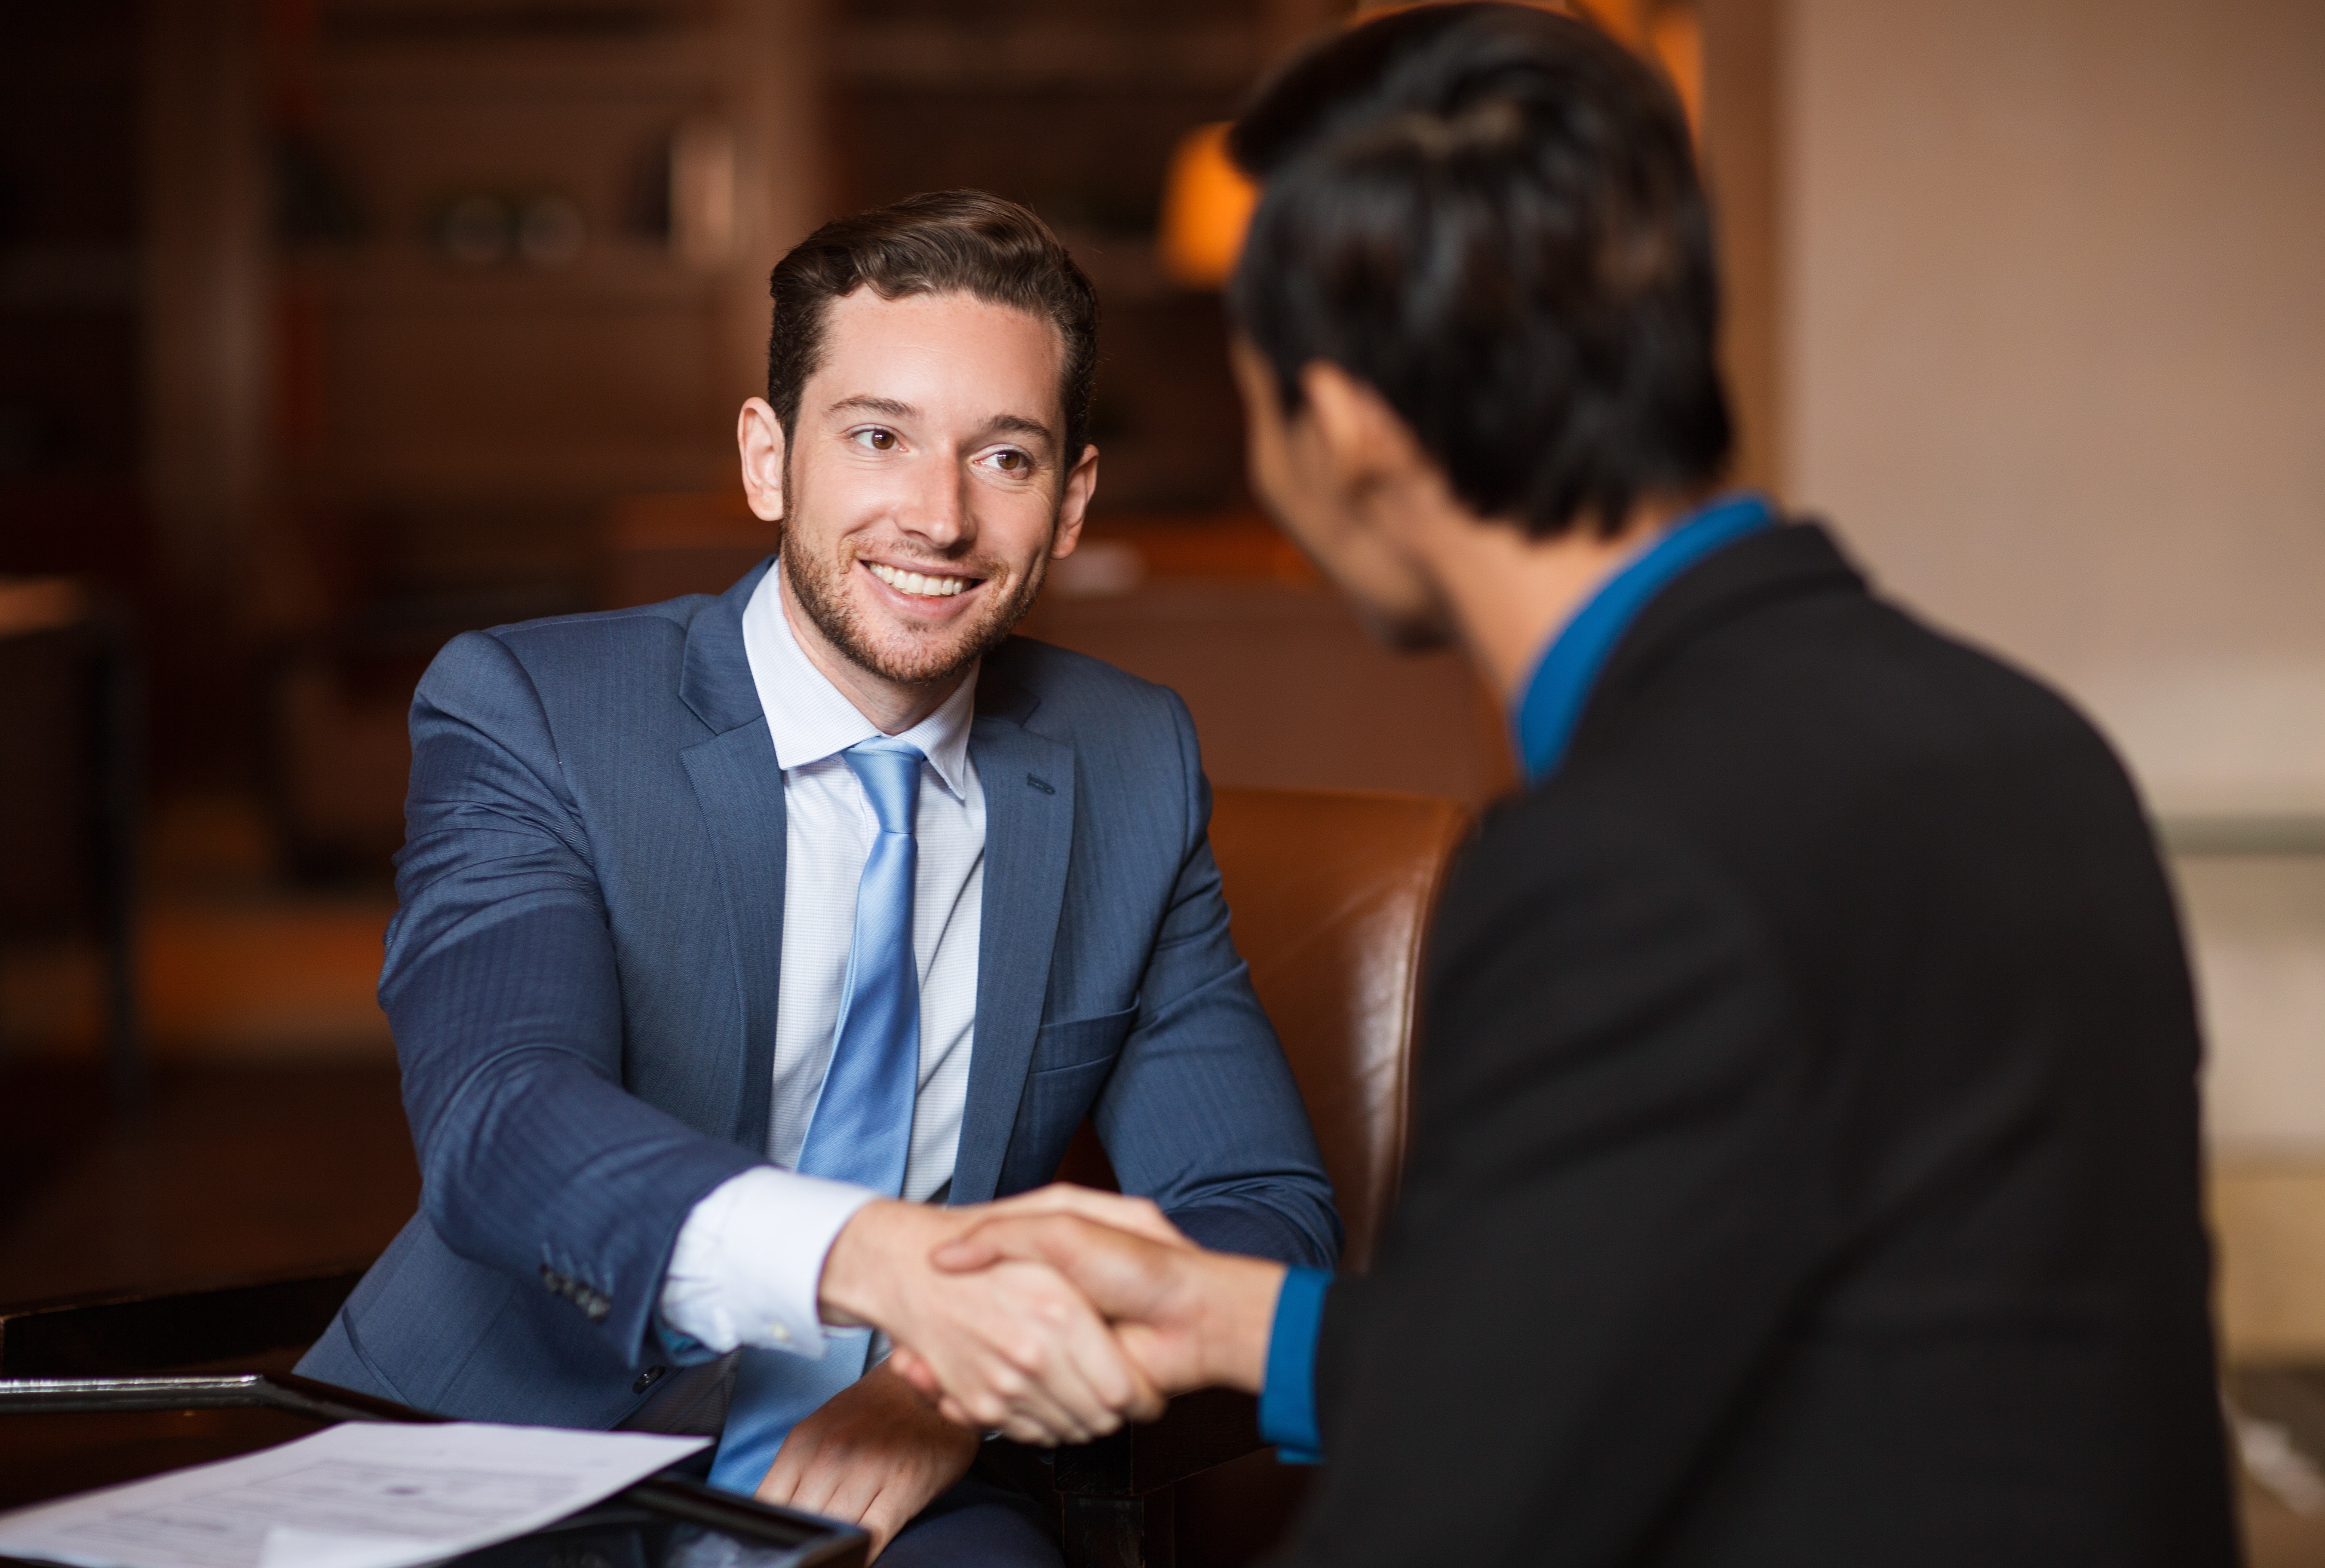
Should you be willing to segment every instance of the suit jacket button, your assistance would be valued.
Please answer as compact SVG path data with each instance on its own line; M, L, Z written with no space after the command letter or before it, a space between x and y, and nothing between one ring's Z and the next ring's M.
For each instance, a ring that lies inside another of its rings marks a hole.
M592 1323L602 1322L610 1313L610 1300L599 1293L584 1290L581 1294L582 1305Z
M563 1294L566 1282L563 1276L544 1262L540 1270L540 1277L544 1287L556 1294Z
M663 1366L657 1365L647 1369L639 1375L633 1384L633 1393L643 1393L661 1379L666 1370Z

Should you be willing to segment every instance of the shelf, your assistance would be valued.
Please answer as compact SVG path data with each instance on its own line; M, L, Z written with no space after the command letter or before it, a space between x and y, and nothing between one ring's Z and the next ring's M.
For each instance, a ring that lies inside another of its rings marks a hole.
M616 238L595 242L572 264L547 266L514 262L467 266L413 244L386 244L341 251L314 250L285 255L280 263L285 281L319 289L331 309L357 314L412 311L555 313L611 306L659 306L691 309L712 305L732 280L731 269L712 270L682 262L649 242Z
M1240 91L1250 85L1266 62L1258 32L1251 25L1166 23L1134 29L1101 23L1066 24L1046 22L996 24L964 20L844 27L833 38L833 66L840 79L857 87L1005 93L1046 89L1159 93Z
M627 494L706 491L736 482L735 450L708 436L699 441L596 441L582 448L549 439L532 442L491 441L465 446L443 440L396 442L329 453L314 477L377 502L446 503L523 506Z
M497 36L478 41L394 38L328 44L320 60L320 83L329 102L549 99L696 95L734 71L731 47L711 30L690 28L626 37L562 39Z

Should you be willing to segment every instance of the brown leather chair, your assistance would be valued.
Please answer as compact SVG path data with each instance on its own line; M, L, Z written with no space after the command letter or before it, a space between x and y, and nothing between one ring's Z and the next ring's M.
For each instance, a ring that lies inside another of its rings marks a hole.
M1469 830L1471 814L1452 800L1368 792L1222 789L1217 792L1210 836L1232 918L1233 935L1295 1074L1318 1137L1348 1235L1343 1268L1357 1272L1367 1268L1400 1178L1409 1104L1411 1052L1424 933L1450 858Z
M1469 828L1470 814L1451 800L1369 792L1220 789L1209 831L1232 917L1233 934L1301 1088L1347 1231L1344 1269L1367 1268L1399 1182L1408 1122L1412 1047L1423 936L1448 862ZM1181 1398L1160 1423L1057 1454L1054 1470L1072 1567L1225 1568L1250 1561L1279 1537L1304 1489L1306 1470L1277 1465L1257 1439L1253 1402L1216 1390ZM1061 1176L1094 1185L1113 1185L1094 1137L1085 1129Z

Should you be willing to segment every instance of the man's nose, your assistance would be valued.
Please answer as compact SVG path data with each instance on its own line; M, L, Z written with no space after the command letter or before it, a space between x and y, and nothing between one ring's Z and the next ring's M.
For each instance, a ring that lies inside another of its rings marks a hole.
M949 550L972 532L966 472L956 463L931 464L907 515L901 520L906 531L936 550Z

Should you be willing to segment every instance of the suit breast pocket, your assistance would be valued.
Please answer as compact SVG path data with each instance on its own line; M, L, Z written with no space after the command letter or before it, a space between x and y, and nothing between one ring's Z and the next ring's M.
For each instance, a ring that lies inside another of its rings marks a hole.
M1044 1025L1037 1033L1030 1070L1035 1074L1070 1071L1110 1062L1119 1050L1137 1015L1136 1002L1121 1011Z

